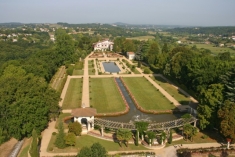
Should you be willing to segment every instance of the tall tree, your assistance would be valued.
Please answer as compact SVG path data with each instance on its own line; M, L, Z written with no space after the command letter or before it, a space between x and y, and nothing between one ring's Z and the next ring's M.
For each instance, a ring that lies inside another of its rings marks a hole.
M33 130L32 133L32 139L33 137L31 145L30 150L29 152L32 157L38 157L39 156L38 147L38 139L36 130Z
M221 79L225 87L225 93L224 91L225 99L229 100L233 102L235 102L235 78L234 80L235 76L235 67L231 68L227 73L226 71L226 74L221 76Z
M58 127L58 133L56 137L55 144L55 146L61 149L65 148L66 147L65 140L65 136L63 123L64 122L60 121Z
M158 53L160 52L159 46L157 42L153 42L153 44L152 42L148 51L148 57L147 55L148 59L148 64L154 64Z
M56 36L56 50L58 54L57 56L60 60L61 65L62 64L66 61L68 61L72 62L75 60L72 57L75 51L74 44L74 42L71 36L67 34L65 30L59 29L58 29L55 34Z
M116 133L117 139L120 141L125 143L128 148L128 142L132 137L132 132L130 130L126 129L118 129Z
M169 49L167 43L164 43L163 47L162 48L162 53L168 53L169 51Z
M195 127L190 124L185 124L183 127L183 131L186 136L185 138L186 140L189 139L192 141L193 141L193 137L196 135L197 131L196 127Z
M145 131L147 130L149 123L148 122L140 121L139 122L135 122L135 126L137 130L138 131L140 136L142 136L142 140L143 140L143 136Z
M219 108L219 107L223 101L223 85L221 84L210 84L207 89L202 89L200 93L199 103L200 103L199 107L198 108L198 117L200 124L200 128L203 129L208 125L213 128L218 126L217 112Z
M218 116L220 119L220 131L224 136L224 137L232 139L234 142L235 138L235 103L233 102L228 101L230 100L226 100L221 108L221 110L220 108L218 112Z

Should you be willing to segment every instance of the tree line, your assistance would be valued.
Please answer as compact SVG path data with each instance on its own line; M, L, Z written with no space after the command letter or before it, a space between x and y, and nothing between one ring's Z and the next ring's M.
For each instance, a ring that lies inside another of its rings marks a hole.
M83 55L83 51L73 40L73 38L64 31L59 29L56 33L57 42L54 44L43 45L43 43L37 44L30 43L26 45L19 42L13 43L1 41L0 44L0 83L1 87L0 92L0 144L12 137L19 139L31 136L33 129L39 134L42 131L47 127L49 121L54 119L59 115L60 111L58 104L60 98L60 94L49 86L50 81L57 70L62 65L77 62L80 57L85 56L87 52Z

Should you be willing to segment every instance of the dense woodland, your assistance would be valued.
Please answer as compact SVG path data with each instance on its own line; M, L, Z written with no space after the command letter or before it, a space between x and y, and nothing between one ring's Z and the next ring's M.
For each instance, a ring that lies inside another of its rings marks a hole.
M234 105L235 101L235 60L231 57L229 52L225 52L215 56L211 55L210 51L194 47L190 47L177 44L175 39L170 36L166 36L156 33L153 40L142 41L125 39L129 37L141 35L146 35L147 31L142 31L138 29L131 31L122 27L118 27L94 24L94 34L84 33L74 34L68 35L69 29L63 30L58 28L55 33L56 39L55 43L49 41L49 35L42 33L30 32L36 34L40 40L36 43L23 39L14 43L10 41L0 41L0 83L1 87L0 92L0 144L11 137L21 139L24 137L30 136L34 128L38 134L47 127L48 121L58 116L60 109L58 106L59 97L59 93L49 87L49 83L52 77L61 65L68 65L76 62L81 58L85 58L87 54L92 51L92 44L103 38L110 37L114 39L114 52L121 52L134 51L137 55L137 61L148 64L151 70L155 73L162 73L167 77L188 89L199 102L198 113L199 125L200 129L219 129L224 137L235 139L235 109ZM74 26L62 24L67 27L73 27L79 31L85 29L92 28L82 25L74 25ZM210 29L204 28L209 34L215 28ZM190 33L192 29L184 29L183 31ZM224 35L230 32L225 29ZM2 33L6 33L10 30L3 30ZM183 30L178 29L179 32Z
M74 41L71 36L67 34L64 30L58 29L56 33L57 38L57 42L54 44L46 40L49 39L49 35L44 39L44 33L40 34L44 40L37 43L32 43L26 40L19 41L14 43L10 41L0 41L0 83L1 87L0 92L1 97L0 98L0 143L1 143L12 137L19 139L30 136L34 128L38 134L47 127L48 121L55 118L59 115L60 111L58 104L60 97L60 93L49 87L49 83L59 66L78 61L79 57L84 58L91 49L90 38L85 44L82 39Z

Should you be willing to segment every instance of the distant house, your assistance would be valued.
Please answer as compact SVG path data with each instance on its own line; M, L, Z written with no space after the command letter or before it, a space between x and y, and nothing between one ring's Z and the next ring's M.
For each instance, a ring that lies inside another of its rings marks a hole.
M127 57L129 60L133 60L135 57L135 53L133 52L127 52Z
M99 50L100 51L105 51L109 50L112 51L113 49L113 47L114 43L106 39L107 40L100 41L96 43L93 44L94 50L95 51Z
M224 44L220 44L220 47L224 47Z

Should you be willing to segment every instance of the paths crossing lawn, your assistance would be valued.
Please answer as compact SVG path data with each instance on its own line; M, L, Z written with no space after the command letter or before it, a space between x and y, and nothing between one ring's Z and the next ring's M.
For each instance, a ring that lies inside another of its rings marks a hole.
M80 107L81 103L82 93L82 79L80 78L71 78L67 91L65 97L62 107L62 109L72 109Z
M158 84L173 97L180 103L183 105L189 105L187 104L191 101L189 97L186 96L177 89L172 85L169 83L164 79L160 76L156 76L154 77L150 77Z
M119 145L119 144L112 141L108 141L96 138L88 135L84 135L77 137L76 144L76 146L74 147L68 147L64 149L59 149L55 147L54 147L55 135L52 135L52 137L48 146L48 150L50 153L53 148L53 153L59 153L74 152L78 152L81 148L86 146L89 147L93 144L97 142L99 142L102 146L106 148L107 151L120 151L137 150L149 150L141 145L137 146L136 146L133 144L129 144L128 147L124 146L124 143L121 148Z
M114 80L114 78L90 78L90 105L95 108L96 108L98 113L111 113L120 112L125 110L125 105L117 86Z
M139 104L141 106L146 110L154 110L161 111L168 110L176 108L175 107L168 99L164 97L164 95L155 88L148 80L143 77L122 77L123 80L136 100Z

